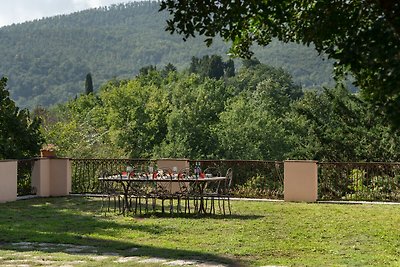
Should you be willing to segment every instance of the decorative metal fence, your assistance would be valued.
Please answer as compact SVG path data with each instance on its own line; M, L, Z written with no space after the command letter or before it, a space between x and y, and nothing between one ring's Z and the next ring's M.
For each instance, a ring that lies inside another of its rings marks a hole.
M379 201L400 201L400 163L318 163L318 180L319 190L318 194L320 200L356 200Z
M218 167L224 175L230 167L233 171L233 177L232 186L234 195L240 197L259 197L266 198L283 199L283 162L281 161L242 160L190 160L189 162L191 169L195 169L196 163L201 165L199 167L203 170L209 167Z
M36 194L36 189L32 187L32 173L34 164L37 159L22 159L17 161L17 194L18 196L31 195Z
M72 171L72 193L81 193L79 194L88 193L100 193L100 185L98 179L100 177L106 172L121 172L126 171L127 166L130 166L136 170L141 171L146 171L149 165L154 165L153 161L146 159L71 159Z

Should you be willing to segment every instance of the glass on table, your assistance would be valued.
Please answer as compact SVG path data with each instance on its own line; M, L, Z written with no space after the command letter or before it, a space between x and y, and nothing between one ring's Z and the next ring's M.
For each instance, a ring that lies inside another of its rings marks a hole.
M126 168L126 172L132 172L133 171L133 167L131 166L127 166Z

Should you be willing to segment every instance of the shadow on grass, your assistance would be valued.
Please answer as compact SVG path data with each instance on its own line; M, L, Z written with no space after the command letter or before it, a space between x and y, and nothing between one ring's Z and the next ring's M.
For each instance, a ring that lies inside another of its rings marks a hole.
M231 214L233 215L213 214L205 214L189 213L191 214L185 213L171 213L173 214L168 213L152 212L148 212L150 213L136 214L131 215L135 218L177 218L198 219L205 219L226 220L232 219L239 220L252 220L260 218L262 218L265 216L253 215L239 215Z
M179 212L178 212L175 205L172 212L170 212L170 206L167 202L164 207L164 212L162 212L162 206L159 204L155 204L154 211L151 203L148 204L142 203L139 209L139 204L135 212L133 206L131 211L125 213L125 216L129 217L140 218L176 218L199 219L220 219L227 220L225 219L246 220L252 220L264 217L259 215L253 215L229 214L227 209L224 215L221 208L216 207L216 211L214 213L210 213L208 208L206 207L207 213L201 213L195 212L194 204L191 205L190 211L187 209L185 213L183 206ZM118 211L118 204L114 205L113 203L109 204L109 208L107 210L107 202L103 211L104 216L108 216L114 214L124 215Z
M67 244L74 244L82 246L92 246L96 249L88 254L101 255L105 253L117 253L124 256L156 257L171 260L195 260L222 263L232 266L240 266L247 265L243 262L240 263L235 259L214 254L187 249L164 248L156 245L152 245L135 243L135 239L129 240L129 231L136 231L149 234L148 240L152 235L165 234L180 234L174 233L175 229L166 224L164 225L156 223L150 224L144 224L132 218L112 215L106 216L100 213L101 201L92 199L72 197L74 198L52 198L24 200L0 205L0 248L16 251L28 251L26 247L21 248L13 246L9 243L27 242L32 243ZM187 218L192 219L202 218L219 219L254 219L258 216L244 216L234 215L230 216L185 214L174 214L173 219ZM141 219L152 218L168 219L172 215L156 213L133 217ZM49 253L64 252L71 254L79 254L72 251L65 251L64 247L53 246ZM128 235L120 240L110 237L122 232ZM33 247L29 250L38 250Z

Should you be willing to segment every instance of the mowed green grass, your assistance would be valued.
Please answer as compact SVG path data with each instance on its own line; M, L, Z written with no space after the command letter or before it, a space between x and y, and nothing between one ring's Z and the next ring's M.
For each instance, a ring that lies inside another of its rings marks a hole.
M400 266L400 205L374 205L370 204L352 205L233 201L233 216L223 216L218 215L212 216L156 214L137 216L123 216L110 212L105 215L100 212L101 200L94 198L72 197L40 198L0 204L0 258L11 258L19 253L29 253L40 256L55 255L59 261L75 259L79 254L71 252L67 253L60 249L55 248L49 252L26 248L18 249L10 243L28 242L83 245L96 247L94 256L106 253L117 253L124 256L159 257L171 260L189 259L206 260L232 266L259 266L268 265L291 266ZM116 265L111 261L87 262L83 265Z

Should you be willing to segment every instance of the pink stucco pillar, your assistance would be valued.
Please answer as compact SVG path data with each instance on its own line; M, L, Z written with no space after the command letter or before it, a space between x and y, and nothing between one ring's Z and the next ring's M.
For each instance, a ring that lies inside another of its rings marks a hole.
M289 161L284 161L284 201L310 202L315 202L318 197L318 172L317 161L288 160Z
M64 196L68 195L71 191L71 163L69 159L61 158L42 158L35 162L32 175L32 185L36 190L36 194L43 197L54 196Z
M13 160L9 161L0 161L0 203L15 201L17 198L17 161Z

